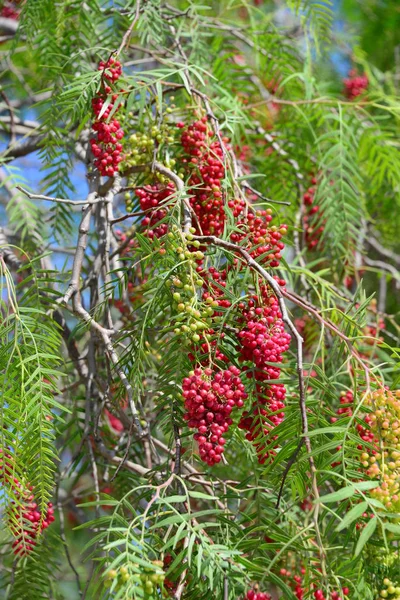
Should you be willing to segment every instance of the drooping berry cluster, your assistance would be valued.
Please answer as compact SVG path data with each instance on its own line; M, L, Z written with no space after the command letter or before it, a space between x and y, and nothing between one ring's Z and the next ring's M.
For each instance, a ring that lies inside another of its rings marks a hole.
M356 70L352 69L349 74L349 77L343 80L344 88L343 93L348 99L353 100L359 96L368 88L369 82L367 75L365 73L360 75L357 74Z
M134 588L138 587L142 588L142 594L144 593L146 598L153 595L155 593L159 595L164 582L165 576L163 569L163 561L155 560L151 562L154 567L150 568L142 567L142 573L137 573L137 569L136 565L132 568L131 563L121 566L118 570L112 569L107 571L104 583L106 588L112 588L117 591L124 587L129 583Z
M25 503L23 509L13 502L9 512L10 520L10 529L15 539L12 545L14 553L19 556L24 556L30 553L34 548L37 542L37 538L43 530L47 528L55 520L54 513L54 509L52 503L48 503L46 513L42 515L38 509L38 505L34 501L34 495L30 494L26 499L24 498Z
M337 416L331 418L331 422L334 423L340 418L345 417L351 417L353 413L354 396L352 391L348 390L340 393L339 407L336 410ZM371 419L369 413L363 416L363 423L357 423L356 426L357 433L361 440L357 447L358 450L363 450L364 447L363 442L370 444L374 444L375 437L370 428ZM338 466L342 462L332 463L332 467ZM342 446L338 446L337 451L341 450Z
M319 244L321 236L324 230L324 225L320 225L316 226L316 216L320 209L320 207L314 203L316 191L316 186L318 181L316 177L312 175L311 181L311 185L303 195L303 202L305 209L303 217L303 224L305 235L305 241L308 249L313 250Z
M366 473L370 478L379 480L379 486L369 491L372 497L384 504L386 508L392 512L399 512L400 506L400 390L393 391L383 388L371 393L367 400L367 404L372 410L368 415L369 435L365 441L374 442L375 450L371 450L365 445L360 456L361 465L367 469Z
M265 386L266 382L279 379L280 371L278 365L283 359L283 353L288 350L290 343L290 335L285 332L278 301L274 295L269 295L265 289L264 294L264 300L261 304L256 296L247 302L238 304L242 314L241 320L243 325L238 334L240 359L247 367L248 376L253 377L256 381L256 396L250 411L244 412L238 427L247 431L246 439L254 443L259 462L264 463L269 457L273 451L272 440L270 436L271 430L282 422L284 415L284 403L286 392L285 385L276 383Z
M184 129L181 136L181 142L183 149L187 156L182 162L190 167L191 173L189 180L191 198L190 202L196 215L200 231L203 235L221 235L224 229L225 219L224 201L222 187L222 181L225 176L223 151L219 142L207 124L207 117L205 116ZM227 143L228 139L224 137L223 142Z
M383 581L383 586L384 586L381 590L379 594L380 598L384 598L384 599L388 598L390 600L400 600L400 583L391 581L387 576Z
M331 417L331 422L333 423L337 421L339 417L344 416L352 416L353 412L352 408L354 399L353 393L350 390L341 392L339 401L340 405L336 411L338 417Z
M136 189L136 193L139 199L141 210L147 213L141 222L146 231L146 236L151 239L155 237L158 238L168 234L168 227L167 223L159 223L164 219L167 214L167 209L161 206L173 195L175 187L170 181L167 185L157 184L149 187Z
M24 486L14 475L12 454L4 454L0 448L0 482L13 493L17 500L12 502L8 509L9 525L10 530L15 539L12 545L13 551L17 556L24 556L30 553L36 545L38 536L55 520L53 507L52 503L48 503L45 514L41 513L35 500L32 486Z
M19 3L17 2L7 2L6 0L1 8L0 15L2 17L11 19L16 20L18 20L20 15L20 10L14 5Z
M341 594L339 591L331 591L328 596L323 590L319 588L318 584L312 583L311 587L303 583L303 577L307 571L303 568L300 569L300 575L298 569L295 573L288 569L282 568L280 571L280 575L285 579L288 586L292 588L297 599L300 600L304 600L305 597L309 598L310 591L315 600L338 600L342 598L349 598L349 588L344 586L341 590Z
M250 212L246 215L242 213L243 205L239 204L240 211L237 215L239 217L236 223L236 229L230 236L231 241L245 247L251 256L264 266L278 267L282 255L281 253L284 248L284 244L281 240L283 235L287 232L287 225L273 226L268 225L272 219L272 209L259 210L254 213Z
M112 57L106 62L101 61L99 64L99 70L103 71L102 82L101 89L97 96L92 99L92 107L96 118L91 128L97 133L96 138L91 138L90 141L92 152L95 159L94 164L98 169L101 175L106 176L112 176L118 171L120 163L122 159L122 145L120 142L124 135L123 131L118 120L114 118L110 118L111 113L118 98L118 94L114 93L108 98L112 91L111 84L115 83L121 75L122 71L121 63ZM113 114L117 112L118 108Z
M255 588L248 591L245 597L245 600L272 600L272 596L269 593L263 592L258 591L258 586L255 587Z
M383 504L391 512L400 510L400 389L393 392L385 387L370 393L366 399L365 406L371 411L363 416L362 423L357 423L355 427L360 440L357 449L359 453L360 469L365 471L368 476L379 481L379 486L369 491L370 495ZM338 416L353 416L353 395L351 391L341 393L340 406L337 410ZM331 417L332 422L336 421L337 417Z
M227 370L214 372L209 368L203 369L197 368L191 376L184 379L182 384L186 413L184 417L189 427L196 428L197 432L194 437L198 443L200 458L210 466L220 462L226 441L222 434L227 432L229 427L233 422L230 416L235 407L242 408L247 395L240 377L240 370L231 365Z
M282 237L287 231L287 225L271 225L272 213L271 209L255 211L243 198L228 200L224 197L222 182L225 176L224 153L219 140L208 125L207 118L203 117L189 126L178 122L177 127L182 129L181 143L184 153L178 164L179 175L188 181L190 202L194 212L193 226L184 244L181 238L175 249L181 261L186 261L190 274L184 282L181 275L174 278L180 285L170 282L176 289L173 293L176 325L174 331L178 335L186 334L193 344L188 357L195 366L208 367L210 362L227 363L229 359L223 349L224 332L218 333L216 325L223 320L227 309L231 309L231 300L225 291L230 270L240 271L246 267L237 257L229 264L208 267L200 250L191 251L191 245L198 249L200 242L192 238L194 233L219 236L223 233L229 210L235 221L235 227L230 237L231 241L247 250L251 256L266 267L278 268L284 247ZM238 320L240 335L237 339L241 358L245 362L248 373L256 368L257 398L250 412L245 413L240 425L248 432L248 439L255 442L260 461L267 460L270 450L263 439L282 419L285 394L285 386L278 384L265 385L266 381L279 378L280 370L266 363L282 362L282 354L288 347L290 336L285 333L277 301L271 290L265 289L263 300L255 306L253 299L246 308L233 308L232 316ZM174 237L173 227L169 232L167 223L162 223L168 212L168 199L175 191L170 181L136 189L142 211L147 212L142 222L146 237L153 238ZM192 406L186 406L186 418L195 428L199 425L193 421ZM204 454L204 440L200 438L201 457L209 463L219 462L219 458L210 462L208 454ZM197 297L199 291L192 286L203 286L202 303ZM167 239L161 243L164 249L171 243ZM279 285L284 286L285 281L275 276ZM226 149L229 140L225 137L222 141ZM258 313L250 314L254 307ZM193 270L193 261L198 264ZM203 436L198 433L196 439Z

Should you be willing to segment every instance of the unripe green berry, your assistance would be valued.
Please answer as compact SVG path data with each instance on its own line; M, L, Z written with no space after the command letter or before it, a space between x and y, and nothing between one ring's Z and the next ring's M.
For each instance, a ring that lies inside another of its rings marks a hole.
M149 580L145 582L144 587L145 592L149 594L152 594L154 590L154 587L151 581L150 582Z

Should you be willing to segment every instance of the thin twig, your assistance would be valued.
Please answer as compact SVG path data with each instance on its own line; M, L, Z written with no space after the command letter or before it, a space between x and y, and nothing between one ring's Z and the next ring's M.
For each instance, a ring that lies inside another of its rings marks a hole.
M247 189L248 190L259 198L266 202L271 203L282 205L290 206L291 204L290 202L286 201L273 200L265 196L257 190L255 189L245 181L244 180L241 184L243 188Z
M84 200L77 200L65 199L53 197L46 196L44 195L31 193L20 186L14 186L24 194L30 199L49 201L53 202L66 204L79 206L80 205L92 205L107 201L102 197L93 198L88 196L88 198Z
M125 47L129 43L129 39L138 20L140 15L140 0L137 0L136 5L136 9L135 16L129 28L124 35L120 45L118 49L115 54L116 57L118 57Z

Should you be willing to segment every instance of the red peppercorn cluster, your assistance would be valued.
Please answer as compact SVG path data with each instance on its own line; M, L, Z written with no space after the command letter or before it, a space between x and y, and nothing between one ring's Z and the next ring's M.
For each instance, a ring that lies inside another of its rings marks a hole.
M303 585L303 577L306 572L304 568L300 568L300 574L293 574L293 572L287 569L284 568L280 569L280 574L286 581L287 585L293 589L295 595L298 600L303 600L306 596L309 597L311 591L315 600L338 600L343 597L348 598L349 596L349 587L343 587L341 591L342 595L337 591L332 591L329 596L315 584L311 584L311 589Z
M291 336L285 332L277 297L265 293L263 305L260 305L256 295L246 303L240 303L239 308L242 314L241 320L243 324L242 329L238 332L240 360L246 364L249 376L256 378L256 397L250 411L245 411L239 424L239 428L247 431L246 439L254 443L259 462L263 464L269 457L273 451L272 441L270 437L271 430L282 422L284 417L283 413L286 390L284 384L272 384L267 388L264 382L279 379L280 369L277 365L283 361L283 353L289 349Z
M14 20L18 20L20 15L20 11L15 7L16 2L4 2L3 6L1 8L0 16L6 18L12 19Z
M343 80L344 88L343 93L348 99L353 100L362 94L364 90L368 89L369 81L367 75L365 74L358 75L354 69L349 72L349 77Z
M101 175L106 176L112 176L118 171L120 163L122 159L122 145L120 142L125 134L120 126L119 121L113 118L108 122L111 112L118 97L116 93L112 94L110 104L104 109L108 96L112 91L112 87L103 81L106 80L110 83L115 83L121 75L122 71L121 63L112 57L106 62L101 61L98 69L103 71L103 78L101 90L97 96L92 99L92 107L96 118L92 126L93 131L97 134L96 138L91 138L90 141L92 152L95 159L94 164L98 169Z
M284 244L281 240L283 235L287 232L287 225L273 226L268 226L272 219L272 213L271 209L255 211L257 213L249 212L247 215L241 214L244 205L236 202L237 212L234 216L240 216L236 223L236 229L230 236L231 241L237 244L243 245L249 252L251 256L264 266L278 267L282 255L281 253L284 248ZM232 203L228 203L228 207Z
M189 185L190 202L195 215L193 222L194 230L205 235L222 235L227 218L225 203L235 219L235 229L229 239L245 248L253 258L265 266L278 268L284 246L282 239L287 230L287 225L271 225L272 213L271 209L254 211L246 203L244 199L233 199L226 202L222 191L222 181L225 176L223 148L207 123L207 116L191 124L177 123L177 128L182 129L181 143L185 155L179 160L180 176L186 175ZM282 362L282 354L289 346L290 336L285 333L277 299L265 287L264 304L256 304L254 299L240 309L235 308L231 315L239 315L240 334L238 338L241 360L245 362L249 377L251 369L256 368L257 398L250 412L245 413L240 426L248 432L247 438L256 443L256 448L261 463L271 454L264 440L259 442L260 435L264 438L282 420L285 392L284 385L273 384L266 388L265 382L279 377L280 369L266 363ZM189 333L192 328L194 332L191 338L194 343L189 359L204 368L211 362L207 358L212 354L214 360L225 363L229 360L220 346L224 333L213 339L214 330L211 325L211 320L223 317L225 310L231 307L231 301L224 292L231 269L239 270L243 268L240 260L235 259L231 265L205 268L203 253L196 252L197 272L201 279L203 287L202 301L214 310L207 314L210 321L208 329L203 328L201 322L192 322L176 328L177 333ZM193 400L193 390L197 385L205 393L204 386L220 383L200 369L196 382L186 378L183 388L186 412L185 418L190 426L199 430L196 434L201 458L210 465L220 461L220 453L216 451L209 437L223 434L212 431L204 416L212 411L203 414ZM170 182L141 188L136 191L141 209L147 213L141 222L149 238L158 238L171 233L166 223L160 223L167 215L166 201L174 191L174 185ZM211 403L218 415L231 410L233 405L227 407L228 398L215 398ZM185 305L180 297L183 293L181 289L175 293L178 312L192 314L194 309L190 303ZM183 261L189 251L179 246L179 255ZM276 277L278 284L284 287L285 281ZM223 144L228 144L229 140L223 137ZM200 353L205 355L206 359L196 356ZM215 416L215 424L222 426ZM188 235L188 245L193 239ZM235 406L244 406L242 401ZM205 411L207 406L199 405Z
M165 578L164 583L164 587L169 591L170 595L174 595L178 586L178 583L167 578ZM164 571L167 571L169 568L174 559L173 558L171 554L168 553L164 555L163 566Z
M32 486L24 487L18 479L13 476L13 471L12 458L11 454L4 454L0 448L0 481L4 486L12 489L13 493L18 499L18 503L13 501L9 508L9 527L15 539L12 545L14 554L18 556L25 556L31 552L36 544L36 539L44 529L45 529L55 520L53 507L52 503L48 503L46 512L44 515L38 510L38 506L34 499L33 489Z
M46 513L43 515L38 509L38 505L34 501L34 495L30 494L23 508L12 503L10 514L10 529L14 536L15 540L12 545L14 553L19 556L25 556L31 552L36 544L36 540L40 533L45 529L55 520L54 513L54 509L52 503L48 503Z
M201 228L200 233L204 235L221 235L224 229L225 219L224 201L222 189L222 181L225 176L225 168L223 162L223 151L219 142L207 124L207 117L205 116L184 129L181 136L181 143L184 151L188 157L182 160L183 164L191 167L191 174L189 180L191 198L190 202L196 215ZM224 143L228 142L228 138L223 138Z
M246 595L245 600L272 600L272 596L268 593L259 591L254 589L252 589L248 591Z
M341 392L339 403L340 404L336 411L337 417L331 417L331 422L334 423L341 417L351 417L353 414L353 407L354 397L352 392L350 390ZM371 419L369 414L363 416L363 418L365 425L358 423L356 425L357 432L363 442L374 443L376 437L371 433L370 426ZM361 442L357 447L358 450L362 450L364 446ZM332 467L340 465L340 462L332 463ZM342 447L338 446L336 451L340 451Z
M303 195L303 202L305 209L303 217L303 223L305 235L305 241L308 249L313 250L319 243L321 235L324 230L323 224L317 227L314 224L316 216L320 209L319 205L314 204L316 190L317 180L316 176L312 176L311 181L311 185Z
M144 188L140 188L135 191L139 199L141 210L148 213L142 220L142 224L146 229L146 236L151 239L155 238L159 238L168 233L168 224L159 222L167 215L167 209L159 207L174 193L174 186L170 181L167 185L163 186L159 184Z
M339 401L340 405L336 411L338 417L331 417L331 422L333 423L337 421L340 416L352 416L353 412L352 408L354 399L353 394L350 390L346 391L343 391L340 396L340 400Z
M210 466L220 462L226 441L223 436L233 422L230 416L233 409L243 407L247 395L240 377L240 370L234 366L230 366L227 370L215 372L209 368L204 369L196 368L190 377L184 378L182 386L186 412L184 417L190 427L198 430L194 437L198 443L200 458Z

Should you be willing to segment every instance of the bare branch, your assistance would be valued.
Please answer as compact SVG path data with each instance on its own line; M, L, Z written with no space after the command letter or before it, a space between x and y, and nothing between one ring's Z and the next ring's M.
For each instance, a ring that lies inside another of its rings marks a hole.
M16 186L16 190L17 189L26 195L29 199L33 199L47 201L78 206L81 205L92 205L108 201L102 197L96 197L97 193L90 194L85 200L72 200L46 196L44 195L31 193L20 186Z

